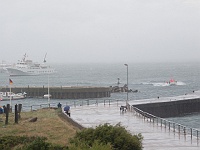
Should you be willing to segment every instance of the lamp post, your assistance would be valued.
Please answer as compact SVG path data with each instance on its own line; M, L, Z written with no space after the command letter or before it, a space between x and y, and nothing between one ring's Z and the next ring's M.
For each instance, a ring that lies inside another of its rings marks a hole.
M126 107L128 104L128 64L124 64L127 68L127 94Z

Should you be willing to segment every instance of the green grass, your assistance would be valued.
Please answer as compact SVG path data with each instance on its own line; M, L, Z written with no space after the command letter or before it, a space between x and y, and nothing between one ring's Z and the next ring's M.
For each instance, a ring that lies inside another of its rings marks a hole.
M34 136L47 137L47 141L54 144L59 144L63 146L65 146L69 143L68 139L74 137L74 136L79 129L73 126L63 118L60 118L59 115L62 111L58 109L40 109L40 110L29 112L22 112L21 114L21 118L18 122L18 124L14 124L14 113L10 113L9 116L9 121L8 125L5 125L5 114L1 114L0 117L1 118L3 122L0 122L0 137L5 136L14 136L12 135L19 136L26 136L30 137ZM30 119L36 117L38 118L36 122L29 122Z

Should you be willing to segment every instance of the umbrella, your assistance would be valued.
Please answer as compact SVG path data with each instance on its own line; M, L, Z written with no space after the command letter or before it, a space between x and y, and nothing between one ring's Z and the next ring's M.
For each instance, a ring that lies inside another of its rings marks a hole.
M64 107L64 111L68 111L70 109L70 105L69 107L68 105Z

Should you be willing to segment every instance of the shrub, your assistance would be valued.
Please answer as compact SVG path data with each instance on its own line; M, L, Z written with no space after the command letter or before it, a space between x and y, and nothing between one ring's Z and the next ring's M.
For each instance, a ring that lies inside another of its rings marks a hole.
M142 138L141 134L137 135L133 135L131 134L123 127L122 127L119 122L119 124L118 124L114 126L107 124L97 126L96 129L92 128L88 128L81 131L77 133L73 139L70 139L70 143L76 145L76 146L79 145L80 142L84 143L87 146L92 147L94 142L97 141L103 145L111 144L113 149L118 150L141 150L142 148Z
M112 146L109 144L105 144L107 145L97 142L99 141L94 141L94 143L90 146L86 143L82 141L79 141L79 142L75 144L76 143L74 143L69 146L69 150L89 150L87 149L92 150L112 150Z
M9 150L13 149L22 150L67 150L68 148L69 147L65 147L58 145L54 145L45 141L48 139L45 137L36 137L18 136L2 136L4 137L0 137L0 150Z
M8 149L10 150L11 148L21 144L23 145L25 143L29 143L33 141L39 137L34 137L18 136L2 136L4 137L0 137L0 149L4 149L4 150ZM47 138L43 137L41 137L39 138L44 140Z

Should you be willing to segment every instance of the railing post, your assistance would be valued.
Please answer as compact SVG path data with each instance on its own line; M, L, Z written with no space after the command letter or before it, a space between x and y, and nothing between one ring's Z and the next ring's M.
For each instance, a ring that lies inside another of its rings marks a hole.
M186 128L184 126L184 135L186 135Z
M162 118L161 120L161 128L162 126Z
M31 112L32 110L32 105L31 107Z
M178 126L179 133L180 135L180 123Z
M191 140L192 138L192 128L190 128L191 132Z
M173 130L175 133L175 123L173 123Z
M169 122L168 121L169 125L169 129L170 131L170 127L171 123Z
M110 104L110 98L109 100L109 106Z
M197 132L197 141L199 139L198 134L198 129Z
M105 104L105 98L104 100L104 106Z

